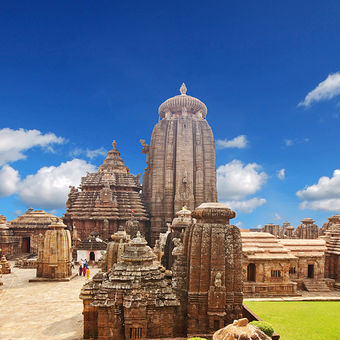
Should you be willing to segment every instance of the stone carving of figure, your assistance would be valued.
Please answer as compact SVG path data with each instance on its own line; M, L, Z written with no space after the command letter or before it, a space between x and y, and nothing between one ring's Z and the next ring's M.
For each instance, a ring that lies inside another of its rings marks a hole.
M149 156L150 146L144 142L146 141L142 139L140 139L140 142L143 147L142 152L142 153L146 154L146 162L148 166L149 164Z
M214 286L218 288L220 288L222 286L222 282L221 278L222 276L220 272L218 272L215 277Z
M183 183L186 184L187 182L187 171L185 170L183 178Z
M174 248L172 252L172 255L177 256L183 254L184 248L180 238L175 238L172 240L174 244Z

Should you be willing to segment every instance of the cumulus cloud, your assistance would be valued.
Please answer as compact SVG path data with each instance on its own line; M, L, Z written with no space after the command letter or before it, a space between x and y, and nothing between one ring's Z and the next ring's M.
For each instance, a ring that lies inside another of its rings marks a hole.
M237 148L241 149L246 147L248 143L246 135L241 135L229 140L225 139L223 140L217 139L216 142L217 148L221 149L230 148Z
M281 180L284 180L285 178L285 169L283 168L277 171L277 178Z
M256 208L266 203L265 199L256 197L248 199L247 196L251 195L260 190L267 180L267 174L261 170L261 166L255 163L251 163L244 165L240 160L232 160L234 161L218 167L217 172L217 184L219 199L224 202L227 206L240 212L250 213Z
M301 190L296 193L297 197L303 201L299 204L301 209L322 210L329 211L340 210L340 170L336 169L333 173L333 176L330 178L326 176L320 177L318 183L308 186Z
M14 194L17 190L20 179L18 171L14 169L10 166L8 165L4 165L0 170L0 196L8 196Z
M319 101L328 100L340 95L340 72L336 72L338 73L331 74L323 81L318 84L318 86L307 94L304 100L299 103L298 106L310 107L312 103L319 102Z
M224 201L223 203L233 210L235 210L239 212L250 213L254 211L257 207L261 206L266 203L266 199L262 198L258 198L256 197L246 200L238 200Z
M34 147L38 146L44 148L48 151L53 151L51 144L60 144L64 142L64 140L62 137L58 137L53 133L42 134L39 130L27 130L21 129L15 130L8 128L4 128L0 130L0 165L26 158L25 151Z
M19 194L22 201L28 205L41 207L47 209L55 209L64 208L69 190L69 185L78 186L82 177L88 172L95 172L97 167L80 159L72 159L74 160L62 163L58 166L43 167L35 174L27 176L20 185Z
M239 200L258 191L266 181L268 176L265 172L261 171L261 166L256 163L251 163L244 165L240 160L232 160L234 161L218 167L217 172L217 185L219 196L221 200Z

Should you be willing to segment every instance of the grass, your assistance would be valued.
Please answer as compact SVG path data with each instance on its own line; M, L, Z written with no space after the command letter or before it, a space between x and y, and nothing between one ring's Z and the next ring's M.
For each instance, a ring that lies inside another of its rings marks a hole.
M272 324L274 329L280 336L280 340L340 340L340 301L311 302L307 301L290 302L245 301L245 304L260 317L264 320Z

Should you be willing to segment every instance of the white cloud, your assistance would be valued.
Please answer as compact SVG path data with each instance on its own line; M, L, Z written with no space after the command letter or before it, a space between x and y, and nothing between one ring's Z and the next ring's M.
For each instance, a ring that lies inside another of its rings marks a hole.
M42 167L36 174L27 176L20 185L19 196L27 205L50 209L64 208L69 190L69 185L78 186L82 176L86 175L86 172L95 172L97 167L83 160L77 159L72 159L74 160L62 163L58 166Z
M277 175L278 179L283 180L285 179L285 169L283 168L277 171Z
M92 150L88 149L86 151L86 156L91 159L92 159L98 156L106 156L107 152L103 147L100 148Z
M336 211L340 210L340 199L321 199L323 200L308 201L304 201L300 203L299 208L303 210L307 209L312 210L317 210L332 211Z
M277 213L274 214L274 219L277 220L282 220L283 219L282 216L281 216Z
M253 212L257 207L261 206L266 203L266 199L262 198L258 198L257 197L246 200L239 200L223 201L223 203L227 205L230 209L235 210L238 212L249 213Z
M235 227L236 225L239 229L240 228L243 226L243 222L241 221L239 221L235 223Z
M240 160L232 160L234 161L218 167L217 172L217 184L219 199L229 207L239 212L251 213L256 208L266 203L266 199L256 197L248 199L246 197L255 193L260 190L267 180L267 174L261 170L261 166L255 163L251 163L244 165Z
M331 74L323 81L319 83L317 87L308 93L303 101L302 101L297 105L300 106L309 107L312 103L317 102L324 100L328 100L340 95L340 72L336 72L338 73Z
M241 149L246 147L248 143L246 135L241 135L229 140L225 139L223 140L217 139L216 142L217 148L221 149L230 148L237 148Z
M240 160L232 160L234 161L218 167L217 172L217 185L219 197L222 200L239 200L258 191L266 181L268 176L265 172L261 171L261 166L255 163L251 163L244 165Z
M0 170L0 196L8 196L14 194L17 190L20 179L18 171L14 169L10 166L8 165L4 165Z
M340 208L340 170L336 169L333 173L333 176L330 178L326 176L320 177L318 183L308 186L301 190L296 193L297 197L303 201L299 204L301 209L322 210L330 211L339 210Z
M293 146L294 145L294 141L290 139L285 139L285 145L288 146Z
M44 148L48 151L53 151L51 144L60 144L64 142L64 140L62 137L58 137L53 133L42 134L39 130L27 130L21 129L15 130L8 128L4 128L0 130L0 165L26 158L26 156L23 152L34 147L38 146Z

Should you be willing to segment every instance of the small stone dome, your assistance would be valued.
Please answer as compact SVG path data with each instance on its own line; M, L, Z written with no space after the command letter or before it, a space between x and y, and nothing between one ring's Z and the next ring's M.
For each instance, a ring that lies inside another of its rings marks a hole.
M196 114L197 112L201 112L203 119L207 113L207 109L206 105L197 98L186 95L187 90L185 84L183 83L180 89L181 95L173 96L175 97L170 98L160 105L159 110L159 115L164 119L166 112L175 113L181 113L184 107L189 113Z
M213 340L269 340L272 339L263 332L258 328L248 323L247 317L242 319L236 320L231 324L215 332L213 336Z
M226 223L228 224L230 219L234 218L236 215L236 213L230 209L225 205L223 203L209 202L207 203L203 203L192 212L192 217L198 219L196 220L201 220L208 221L213 220L216 224L217 222L222 223Z

